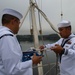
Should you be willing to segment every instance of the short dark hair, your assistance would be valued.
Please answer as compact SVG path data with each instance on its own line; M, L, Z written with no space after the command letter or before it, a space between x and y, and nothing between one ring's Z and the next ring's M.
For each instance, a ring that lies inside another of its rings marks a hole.
M2 25L7 24L13 19L15 18L19 19L18 18L9 14L4 14L2 17Z

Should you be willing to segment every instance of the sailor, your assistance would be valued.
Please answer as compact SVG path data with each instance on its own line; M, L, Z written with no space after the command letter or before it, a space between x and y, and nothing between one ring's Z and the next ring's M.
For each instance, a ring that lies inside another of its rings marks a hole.
M41 49L47 48L51 48L49 49L53 51L60 56L60 65L59 63L60 67L60 75L75 75L75 35L70 31L72 30L71 26L71 22L66 20L62 20L57 26L58 26L59 33L61 37L58 41L52 44L47 44L43 46L38 47Z
M3 10L2 13L2 26L0 26L0 75L33 75L32 69L33 71L32 66L33 64L37 64L41 62L40 61L42 58L42 56L37 56L34 54L32 59L24 62L22 62L22 58L23 54L22 56L22 51L19 43L15 35L16 34L18 33L20 21L23 16L22 15L22 14L17 11L12 9L7 8Z

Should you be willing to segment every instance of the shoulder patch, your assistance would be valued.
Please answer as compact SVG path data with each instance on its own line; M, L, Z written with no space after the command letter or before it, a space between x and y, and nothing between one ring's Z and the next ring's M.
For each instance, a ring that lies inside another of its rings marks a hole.
M71 41L68 41L67 44L71 44Z

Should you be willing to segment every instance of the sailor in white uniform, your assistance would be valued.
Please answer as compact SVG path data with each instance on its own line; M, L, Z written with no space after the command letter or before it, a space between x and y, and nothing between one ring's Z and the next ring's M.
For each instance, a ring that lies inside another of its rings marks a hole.
M40 49L42 49L46 47L46 48L50 48L52 50L56 53L59 54L60 58L60 75L75 75L75 36L72 32L71 34L71 25L70 21L62 20L58 25L59 35L60 33L61 38L56 42L52 44L48 44L44 46L40 46Z
M17 40L15 34L17 34L19 29L20 20L22 17L22 15L18 12L12 9L5 9L3 10L2 21L2 26L0 26L0 75L33 75L33 73L32 69L33 71L32 66L34 64L38 64L40 61L42 57L43 56L36 56L34 53L32 60L27 61L23 62L22 61L22 53L21 48L18 41Z

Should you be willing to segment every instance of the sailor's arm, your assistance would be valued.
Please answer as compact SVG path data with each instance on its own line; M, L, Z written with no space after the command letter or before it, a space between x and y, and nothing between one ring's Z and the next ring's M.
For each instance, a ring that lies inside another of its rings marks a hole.
M9 74L12 75L10 74L15 75L32 75L32 66L33 64L37 64L40 63L40 62L42 58L42 56L37 56L34 54L32 59L24 62L23 63L21 57L22 59L22 57L20 49L19 51L20 47L19 49L19 44L17 44L16 40L13 40L15 39L11 36L9 36L5 37L7 38L3 37L4 38L2 42L1 40L2 44L1 49L2 49L1 54L3 64L5 71L6 74L9 75Z
M61 46L57 44L49 49L53 50L55 53L60 53L58 54L63 53L61 54L72 56L72 59L74 57L75 59L75 40L74 42L75 39L73 39L69 42L66 42L68 43L64 45L66 46L62 47Z
M40 51L43 51L45 49L49 49L57 44L60 44L61 40L58 40L57 42L50 44L42 45L39 47Z

